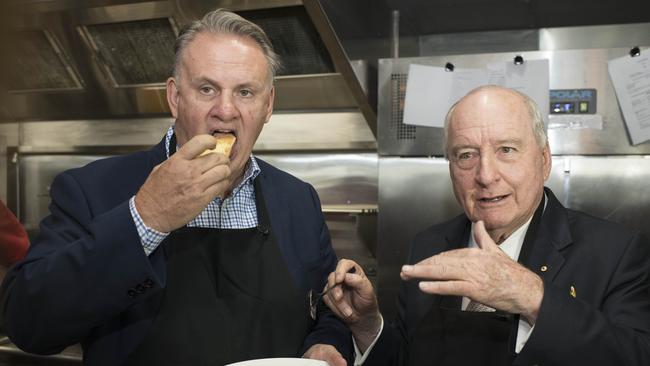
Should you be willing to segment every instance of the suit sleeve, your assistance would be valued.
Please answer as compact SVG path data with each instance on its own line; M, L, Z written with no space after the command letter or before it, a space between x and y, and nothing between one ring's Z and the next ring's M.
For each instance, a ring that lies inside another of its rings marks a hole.
M418 281L402 281L400 285L397 301L397 315L393 322L384 326L383 330L373 348L363 364L365 366L391 366L404 365L408 364L408 352L410 335L413 331L413 324L419 323L414 307L418 304L417 297L428 296L422 293L418 287ZM434 254L429 248L430 238L420 233L412 241L408 257L407 264L414 264Z
M351 333L345 324L337 318L331 310L325 306L319 306L317 320L312 330L305 340L303 348L303 353L312 346L316 344L328 344L334 346L348 362L351 366L354 354ZM314 206L314 210L320 222L319 245L321 269L320 271L321 275L320 282L323 288L327 281L327 277L331 272L335 270L337 263L337 258L331 244L331 239L328 228L321 210L321 205L318 196L313 187L309 186L309 190Z
M516 364L591 365L650 365L650 247L648 241L640 235L636 235L630 240L611 277L601 304L597 306L581 300L579 294L577 298L572 297L566 289L561 289L551 283L544 283L544 296L537 322L531 336L516 360Z
M403 285L398 296L398 316L391 325L386 324L383 329L373 348L367 356L363 366L394 366L407 364L406 359L407 355L406 350L408 345L407 340L407 333L405 323L406 310L405 301L405 288Z
M51 214L42 221L39 236L34 242L26 258L11 269L5 278L2 289L2 315L4 331L17 346L28 352L40 354L54 354L84 339L92 330L158 290L164 285L164 275L160 270L156 271L142 249L137 231L129 210L128 199L109 210L95 215L92 211L85 192L72 175L63 172L54 181L51 187Z

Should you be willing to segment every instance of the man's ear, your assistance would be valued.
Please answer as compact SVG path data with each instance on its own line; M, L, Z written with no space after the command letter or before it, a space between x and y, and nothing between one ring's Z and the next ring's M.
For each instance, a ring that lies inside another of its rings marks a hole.
M168 77L166 84L166 95L168 104L173 118L175 119L177 118L179 94L177 83L174 77Z
M543 161L544 177L544 181L546 181L549 177L552 165L552 160L551 156L549 143L547 142L542 152Z

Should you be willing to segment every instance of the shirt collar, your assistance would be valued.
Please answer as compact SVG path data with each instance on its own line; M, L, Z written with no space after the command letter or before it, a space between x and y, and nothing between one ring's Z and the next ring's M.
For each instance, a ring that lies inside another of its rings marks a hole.
M259 174L262 171L254 156L251 154L241 183L233 190L232 195L234 195L246 184L252 184L254 180ZM171 140L174 134L174 130L175 124L172 124L168 129L165 136L165 143L166 157L169 158L170 154L170 148Z

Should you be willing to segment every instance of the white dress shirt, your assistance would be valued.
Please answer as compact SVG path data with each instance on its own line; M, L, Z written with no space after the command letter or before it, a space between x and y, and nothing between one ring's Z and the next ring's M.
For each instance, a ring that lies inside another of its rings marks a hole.
M500 249L512 259L516 261L519 257L528 228L532 219L532 216L525 224L520 227L499 245ZM530 336L534 327L521 318L518 323L517 337L515 345L515 352L519 353L524 346ZM478 246L474 239L474 233L475 223L472 223L468 248L476 248ZM462 310L466 309L471 300L467 297L463 297L462 302Z

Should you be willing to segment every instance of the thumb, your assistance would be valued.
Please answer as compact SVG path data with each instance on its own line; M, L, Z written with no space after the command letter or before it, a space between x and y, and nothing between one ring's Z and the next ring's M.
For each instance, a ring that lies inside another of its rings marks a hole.
M476 222L474 229L474 238L479 248L490 251L495 250L499 250L499 248L490 236L485 228L484 221L480 220Z

